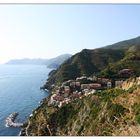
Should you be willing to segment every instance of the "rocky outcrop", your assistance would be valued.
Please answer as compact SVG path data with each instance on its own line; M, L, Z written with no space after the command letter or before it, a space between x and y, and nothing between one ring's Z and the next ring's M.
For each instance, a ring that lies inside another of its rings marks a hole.
M6 122L5 126L8 127L23 127L24 124L23 123L19 123L15 122L16 116L17 118L18 114L19 113L15 112L11 114L6 118L5 122Z
M122 83L122 89L128 90L129 89L132 87L140 85L140 77L135 77L137 78L131 78Z

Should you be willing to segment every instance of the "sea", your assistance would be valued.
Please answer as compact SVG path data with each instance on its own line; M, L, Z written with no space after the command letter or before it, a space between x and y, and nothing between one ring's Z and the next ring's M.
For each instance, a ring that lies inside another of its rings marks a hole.
M20 128L9 128L5 127L5 120L10 114L14 112L18 112L19 114L16 120L16 122L25 122L34 109L38 106L41 100L49 95L49 93L40 89L41 86L45 83L48 76L48 74L51 70L52 69L48 69L45 65L0 65L0 136L18 136L20 131Z

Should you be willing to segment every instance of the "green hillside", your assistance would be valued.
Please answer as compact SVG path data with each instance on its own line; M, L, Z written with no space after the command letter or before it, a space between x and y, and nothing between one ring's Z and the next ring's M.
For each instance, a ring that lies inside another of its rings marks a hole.
M108 65L101 73L103 76L108 77L117 77L118 71L122 69L132 69L134 71L134 75L137 76L139 76L140 74L140 68L139 70L140 64L140 45L136 45L138 46L133 46L129 47L125 52L125 54L123 58L124 59L122 59L119 61L113 64ZM110 74L111 72L111 76Z
M47 88L50 85L56 83L58 83L57 84L70 79L75 79L76 77L84 75L89 76L93 74L99 75L103 77L111 77L113 78L117 76L119 70L128 68L133 70L135 75L139 75L140 73L140 68L139 70L140 62L140 37L133 39L124 41L111 45L102 48L91 50L85 49L78 53L73 56L60 66L49 78L45 86L43 87Z

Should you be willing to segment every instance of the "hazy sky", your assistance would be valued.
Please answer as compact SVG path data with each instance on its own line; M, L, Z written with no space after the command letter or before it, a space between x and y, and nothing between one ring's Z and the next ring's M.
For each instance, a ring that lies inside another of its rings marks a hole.
M33 58L50 58L65 53L71 53L73 54L85 48L91 49L111 44L119 41L136 37L140 35L140 5L82 5L77 5L0 5L0 63L6 62L10 59L19 58L26 58L24 57Z

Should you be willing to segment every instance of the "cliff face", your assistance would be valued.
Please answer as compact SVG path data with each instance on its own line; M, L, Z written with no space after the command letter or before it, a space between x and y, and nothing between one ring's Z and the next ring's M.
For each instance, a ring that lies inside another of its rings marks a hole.
M65 105L60 108L50 107L48 105L48 99L44 100L43 104L37 109L37 113L34 112L32 117L29 120L27 129L28 135L34 136L51 135L63 136L62 135L68 136L72 135L73 136L96 136L105 135L113 136L111 135L118 136L124 135L129 136L140 135L140 126L139 128L140 120L140 115L139 111L140 107L140 88L139 84L137 80L138 78L134 79L129 79L128 81L124 82L122 87L128 90L125 90L117 88L106 90L99 92L97 92L84 98L75 100L70 103ZM138 84L134 84L132 87L128 86L134 81Z

